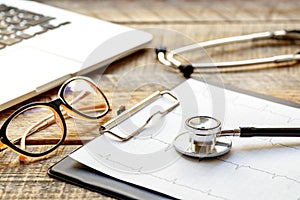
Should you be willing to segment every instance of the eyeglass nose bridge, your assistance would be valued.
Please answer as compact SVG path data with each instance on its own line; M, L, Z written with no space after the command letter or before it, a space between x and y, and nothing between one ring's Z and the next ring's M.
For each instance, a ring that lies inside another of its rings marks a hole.
M58 109L59 109L62 104L63 104L65 103L61 100L63 99L57 98L49 102L50 105L52 105Z
M48 104L53 108L54 108L57 113L61 113L63 118L67 114L71 116L75 116L83 118L82 116L75 112L60 98L58 98L53 100ZM62 109L65 111L64 113L62 110ZM56 116L55 116L53 117L58 117Z

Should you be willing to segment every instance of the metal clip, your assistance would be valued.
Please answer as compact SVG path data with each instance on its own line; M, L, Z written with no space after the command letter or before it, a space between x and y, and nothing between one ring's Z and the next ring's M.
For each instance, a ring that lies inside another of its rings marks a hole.
M179 105L179 101L175 95L174 95L169 91L164 90L166 91L157 91L145 99L129 109L129 110L123 112L115 118L109 121L103 125L99 128L100 134L108 133L112 135L122 141L126 141L130 139L142 131L156 115L160 115L163 116L170 112L171 111L176 107ZM116 126L128 118L142 109L146 106L153 102L160 97L164 96L165 95L169 95L174 101L175 102L166 109L162 111L158 111L153 114L146 119L144 124L142 125L137 129L125 137L123 137L109 130L112 128Z

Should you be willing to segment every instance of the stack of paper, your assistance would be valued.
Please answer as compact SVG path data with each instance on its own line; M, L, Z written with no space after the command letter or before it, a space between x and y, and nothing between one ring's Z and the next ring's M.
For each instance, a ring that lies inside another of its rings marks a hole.
M183 156L174 149L173 142L176 136L185 131L184 122L187 118L198 115L206 115L215 117L222 121L223 129L236 128L240 126L273 127L296 127L300 125L300 111L296 108L258 98L244 94L220 88L191 79L189 79L174 89L174 93L180 100L180 106L148 127L139 135L125 143L114 141L105 136L100 136L70 155L74 159L90 167L116 178L181 199L300 199L300 138L286 138L282 137L274 138L259 137L247 138L231 138L234 146L229 154L217 158L200 160ZM162 100L158 100L112 130L128 134L132 127L137 127L154 110L165 106L166 102Z

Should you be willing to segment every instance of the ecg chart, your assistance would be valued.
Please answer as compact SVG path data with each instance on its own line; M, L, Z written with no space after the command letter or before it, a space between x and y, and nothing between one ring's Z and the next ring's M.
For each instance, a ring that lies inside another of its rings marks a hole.
M240 126L272 127L300 127L300 109L280 104L229 90L223 89L194 80L190 78L173 90L180 101L180 105L174 110L155 123L138 137L125 143L115 142L104 136L100 136L70 155L74 159L86 165L116 178L181 199L300 199L300 138L286 138L282 137L274 138L261 137L245 138L231 137L233 143L231 152L223 156L213 159L207 159L199 160L183 156L176 152L173 146L173 140L179 134L185 131L184 122L186 118L197 115L207 115L215 117L222 121L223 129L236 128ZM152 108L164 107L164 100L158 100L142 111L133 116L130 121L112 129L114 131L124 131L135 122L137 127L149 112L153 112ZM216 103L222 110L215 110Z

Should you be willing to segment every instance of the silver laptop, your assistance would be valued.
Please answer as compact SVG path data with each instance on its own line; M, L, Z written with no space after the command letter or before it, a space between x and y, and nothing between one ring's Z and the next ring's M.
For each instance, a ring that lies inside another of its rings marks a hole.
M6 0L0 0L0 68L1 72L0 85L1 90L0 99L0 111L59 85L72 76L80 75L90 72L100 66L104 66L114 59L127 55L137 48L151 41L152 35L148 33L85 16L32 1Z

